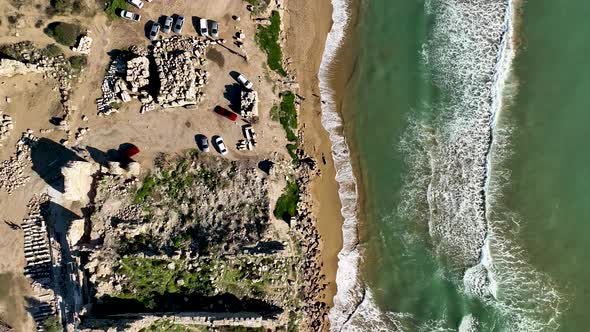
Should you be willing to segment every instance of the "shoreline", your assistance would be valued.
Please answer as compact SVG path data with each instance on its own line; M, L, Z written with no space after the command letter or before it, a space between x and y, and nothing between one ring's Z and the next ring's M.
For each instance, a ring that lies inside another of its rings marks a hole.
M300 122L299 129L303 135L302 146L306 153L315 159L322 175L312 178L309 193L314 203L312 207L312 213L317 221L316 227L321 237L321 273L325 275L326 288L323 294L324 301L332 308L337 289L336 278L338 263L337 256L342 246L342 217L340 213L340 201L338 195L338 185L336 181L336 170L333 163L331 151L332 147L328 135L320 120L321 109L319 84L320 80L318 75L324 52L325 42L331 27L332 3L328 0L323 0L304 5L289 1L285 4L288 9L285 13L285 59L292 59L294 70L300 83L300 93L306 99L302 101L299 117Z
M331 309L328 316L333 331L355 328L347 324L359 311L363 311L367 301L372 302L372 294L365 289L360 266L363 258L361 242L364 232L361 220L363 203L362 173L359 167L359 161L353 134L354 113L350 112L355 98L348 93L356 69L355 39L354 28L358 23L358 14L360 3L349 0L332 0L334 11L332 16L333 25L328 37L320 71L320 86L322 102L322 125L329 134L336 171L336 180L338 184L338 196L342 204L340 213L344 220L341 228L343 244L338 256L338 266L336 280L337 292L334 298L334 305Z

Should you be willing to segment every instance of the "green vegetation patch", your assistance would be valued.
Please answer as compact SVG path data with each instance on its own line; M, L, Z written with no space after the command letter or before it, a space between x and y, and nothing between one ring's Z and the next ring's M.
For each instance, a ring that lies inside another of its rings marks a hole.
M288 140L292 142L297 141L297 136L295 133L298 124L297 117L297 113L295 105L295 94L289 91L281 93L282 99L279 110L274 112L277 114L271 114L272 118L277 118L283 127L286 132Z
M85 5L84 0L50 0L50 6L46 9L47 14L51 16L56 15L63 15L71 13L74 14L85 14L89 11L87 6Z
M288 152L292 159L294 164L296 165L299 164L300 160L298 155L296 153L297 148L298 150L298 145L296 144L288 144L286 147L288 151Z
M144 180L142 185L137 191L135 195L135 199L134 199L136 203L140 203L146 200L146 199L151 193L157 184L156 179L154 176L147 176ZM116 108L112 106L111 104L111 107Z
M284 192L278 199L273 213L276 218L282 219L288 222L296 215L297 209L297 203L299 202L300 194L300 190L298 185L294 182L289 182L286 187Z
M127 2L124 0L109 0L106 6L105 10L105 14L111 19L115 19L116 18L120 16L118 15L117 14L117 10L123 9L127 9L128 7Z
M52 22L44 30L46 34L54 39L59 43L66 46L73 46L76 42L79 36L81 35L82 29L80 25L61 22Z
M80 72L88 63L88 59L86 56L82 55L75 55L77 56L72 56L68 58L68 62L69 62L72 69L76 72Z
M53 315L55 316L50 316L46 318L43 322L43 327L45 331L50 332L61 332L63 331L63 327L59 318L60 317Z
M267 54L267 62L270 69L275 71L283 76L288 76L282 65L282 52L279 40L280 40L280 25L281 19L278 11L273 11L270 18L271 24L267 26L259 25L256 35L256 40L261 49Z
M253 6L253 8L252 12L255 14L259 14L263 12L268 8L269 2L271 0L247 0L245 1Z
M139 332L206 332L208 328L204 327L198 327L194 326L190 327L182 325L166 320L158 320L151 325L145 328L140 329Z
M49 44L45 49L45 54L49 57L56 57L62 55L63 55L62 49L57 45L55 44Z
M197 269L190 271L186 268L184 260L176 260L144 258L134 256L122 258L119 263L116 273L124 275L128 278L123 292L117 295L118 298L129 299L135 299L142 303L142 305L149 309L155 309L158 305L155 300L160 296L174 294L201 295L205 296L210 294L214 291L210 280L211 272L210 266L204 264L200 265Z

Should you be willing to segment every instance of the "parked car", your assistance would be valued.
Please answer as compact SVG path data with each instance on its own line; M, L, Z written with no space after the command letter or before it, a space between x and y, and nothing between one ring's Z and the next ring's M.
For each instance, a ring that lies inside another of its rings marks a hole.
M122 9L119 14L122 18L133 21L138 22L140 21L141 17L141 15Z
M160 24L156 22L155 21L152 25L149 35L149 39L152 40L152 41L157 39L160 29Z
M214 109L214 112L218 114L227 118L232 121L236 121L238 117L238 115L237 114L226 109L220 106L216 106Z
M140 151L138 147L134 145L129 145L120 151L120 155L121 157L126 159L130 159L134 156L138 154Z
M219 23L215 21L209 21L209 30L211 37L216 38L220 37L219 36Z
M240 74L237 78L238 82L243 85L246 89L251 90L253 86L252 82L249 81L244 75Z
M144 4L141 0L126 0L127 2L128 3L140 9L143 8Z
M171 30L173 22L173 18L170 16L166 16L164 19L164 23L162 27L162 32L165 33L169 33Z
M214 139L215 146L216 145L218 149L218 150L221 155L225 155L229 152L228 151L225 145L222 137L218 136Z
M182 16L178 16L176 20L176 22L173 28L173 31L176 33L181 33L184 24L185 18Z
M201 17L199 27L199 31L200 35L204 37L208 37L209 36L208 29L207 20Z
M207 137L203 135L200 135L198 141L198 145L202 152L208 152L210 151Z

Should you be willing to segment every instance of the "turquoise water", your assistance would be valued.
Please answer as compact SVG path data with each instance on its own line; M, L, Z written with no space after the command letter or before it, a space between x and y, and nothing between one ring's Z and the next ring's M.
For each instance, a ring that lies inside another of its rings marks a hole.
M590 211L586 192L590 157L580 146L585 141L589 80L585 37L590 28L584 15L590 12L590 4L577 1L527 1L521 8L502 0L362 0L354 33L359 37L351 89L357 92L354 101L342 110L353 155L358 162L357 176L363 197L360 215L367 232L361 238L364 249L359 290L364 290L345 323L350 330L461 331L583 331L590 323L584 304L590 303L589 268L586 264L586 235L590 233L590 224L585 220Z

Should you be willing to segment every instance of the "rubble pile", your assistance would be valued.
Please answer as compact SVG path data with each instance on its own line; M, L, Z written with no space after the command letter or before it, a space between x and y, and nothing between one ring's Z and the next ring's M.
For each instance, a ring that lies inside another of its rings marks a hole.
M240 114L242 117L249 118L258 117L258 93L255 91L251 91L241 90L240 109Z
M78 42L78 45L71 48L73 50L72 51L87 55L91 52L90 51L93 40L92 38L86 35L80 38Z
M126 70L126 64L121 57L116 57L111 63L103 80L101 88L102 92L102 97L96 100L97 106L98 115L105 116L118 111L117 109L112 107L112 103L116 103L118 99L116 89L118 79L118 75L124 74Z
M140 56L127 61L127 65L125 81L129 83L132 92L137 93L139 89L144 87L149 84L149 61L147 57L143 56Z
M307 330L316 331L323 330L327 321L328 307L322 298L322 294L326 288L325 277L321 272L320 257L320 236L317 230L315 217L312 213L312 205L310 191L306 188L310 182L311 176L318 175L306 164L302 164L299 169L299 175L298 182L300 189L303 194L297 208L297 215L292 222L292 226L299 236L303 257L298 270L302 271L302 275L299 293L304 299L304 304L302 311L304 316L308 318L304 321L309 325Z
M112 103L128 102L136 98L142 103L140 114L154 110L159 106L165 108L195 105L201 101L204 96L202 88L208 81L209 73L201 68L206 63L205 54L206 48L212 44L211 40L206 40L196 37L187 37L178 35L157 42L149 52L139 47L133 47L129 50L134 57L130 59L121 56L113 61L103 81L103 97L97 100L98 115L106 115L118 111L112 107ZM158 77L150 77L150 57L150 53L153 58ZM158 86L155 95L151 95L147 88L151 84Z
M21 75L31 73L41 73L46 69L35 64L29 63L24 63L16 60L8 59L0 59L0 77L12 77L17 75Z
M14 127L14 122L11 116L0 111L0 147L3 147L2 142L6 140L10 134Z
M154 52L155 63L157 67L160 87L157 97L158 104L165 108L192 105L199 103L204 95L200 90L207 82L208 76L208 72L198 68L204 60L202 57L204 45L196 44L193 51L178 49L169 52L167 46L155 47Z
M85 203L88 201L88 193L91 191L92 177L100 168L98 164L84 161L70 161L61 171L64 178L64 198L70 201L79 201Z
M16 154L9 159L0 162L0 190L4 190L10 195L16 189L26 184L30 177L24 174L24 170L28 167L31 161L31 149L36 143L38 139L32 135L32 131L30 129L22 135L21 139L17 142L16 149Z

